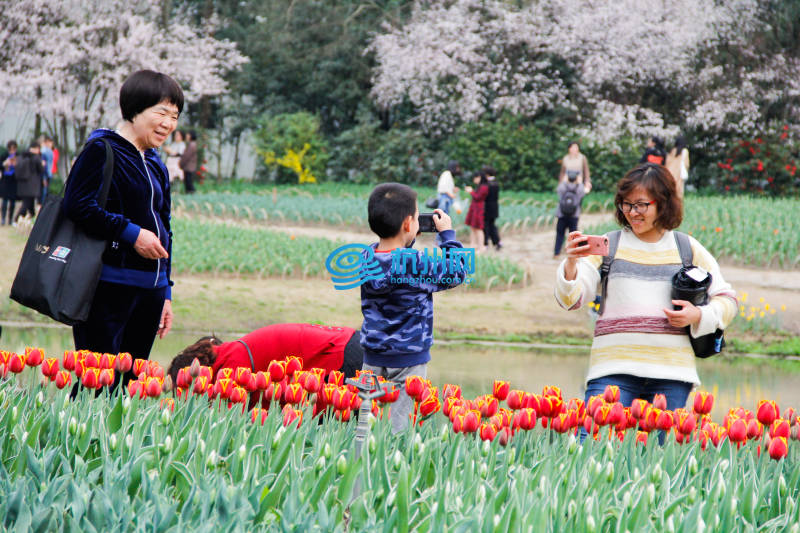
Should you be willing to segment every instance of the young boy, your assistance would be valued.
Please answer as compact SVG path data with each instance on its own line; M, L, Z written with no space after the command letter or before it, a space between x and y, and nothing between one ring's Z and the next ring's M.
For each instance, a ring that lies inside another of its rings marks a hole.
M364 353L363 369L396 382L404 382L408 376L417 375L425 378L432 343L433 317L432 293L454 287L463 282L466 275L464 261L459 258L452 262L452 252L463 248L462 244L456 240L450 217L442 209L436 209L433 219L441 241L441 252L436 251L439 258L448 254L447 263L432 261L432 250L423 252L411 249L419 230L419 215L416 192L408 186L396 183L384 183L376 187L369 197L368 214L370 228L380 239L379 243L370 245L375 257L365 257L371 263L377 261L382 275L367 281L361 286L362 311L364 318L361 333L361 343ZM413 401L401 386L400 398L390 407L393 432L397 433L407 427L413 408ZM397 269L401 262L404 266L404 272Z

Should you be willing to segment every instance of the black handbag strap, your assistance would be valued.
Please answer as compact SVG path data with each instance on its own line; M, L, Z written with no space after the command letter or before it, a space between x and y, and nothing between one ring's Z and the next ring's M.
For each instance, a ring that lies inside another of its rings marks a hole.
M243 340L239 339L240 340L235 341L241 343L246 349L250 360L251 366L251 371L255 373L254 361L252 353L249 347Z
M113 150L108 140L102 139L103 144L104 142L106 156L103 168L103 182L98 199L98 203L101 208L105 208L113 175L114 167L114 159Z

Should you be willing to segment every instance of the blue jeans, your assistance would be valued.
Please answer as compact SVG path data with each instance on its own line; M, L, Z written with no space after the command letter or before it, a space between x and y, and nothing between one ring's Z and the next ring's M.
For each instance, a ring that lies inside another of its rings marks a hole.
M585 400L587 404L591 396L603 394L607 385L617 385L620 390L620 402L625 407L630 407L634 399L640 398L652 403L654 398L655 394L663 394L666 398L668 411L685 407L689 394L693 387L692 383L674 380L649 378L645 378L624 374L614 374L590 380L587 384L585 394ZM581 442L586 436L585 430L581 429ZM658 440L663 443L663 431Z
M438 196L438 209L442 209L445 213L449 214L449 210L453 202L453 198L448 195L444 193L440 193Z

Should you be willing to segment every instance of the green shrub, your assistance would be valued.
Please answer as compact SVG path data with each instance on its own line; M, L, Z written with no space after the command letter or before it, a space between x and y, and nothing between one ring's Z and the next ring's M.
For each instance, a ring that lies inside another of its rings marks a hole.
M254 143L256 152L262 159L264 166L258 169L261 177L282 183L293 182L315 182L324 175L328 159L326 138L319 132L320 121L317 116L307 112L293 113L262 117L259 121L259 126L254 135ZM270 171L267 175L264 170Z

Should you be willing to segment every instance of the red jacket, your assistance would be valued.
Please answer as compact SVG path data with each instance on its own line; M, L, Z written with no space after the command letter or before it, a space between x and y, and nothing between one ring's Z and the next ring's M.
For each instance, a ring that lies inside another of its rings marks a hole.
M281 360L288 356L297 356L303 359L303 369L315 367L322 368L327 371L338 370L342 367L344 358L344 349L356 330L351 328L326 326L310 324L275 324L255 330L241 338L249 347L253 356L255 371L267 371L269 363L273 360ZM221 368L251 367L250 361L246 348L238 341L224 343L214 348L217 355L213 368L215 374Z

